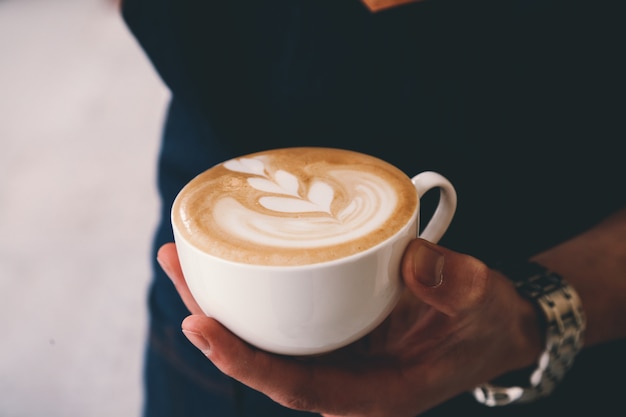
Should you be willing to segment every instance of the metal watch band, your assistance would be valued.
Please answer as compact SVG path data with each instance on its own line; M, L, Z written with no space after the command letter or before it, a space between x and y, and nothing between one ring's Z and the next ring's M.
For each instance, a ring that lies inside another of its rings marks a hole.
M545 319L546 331L545 349L539 357L537 367L532 373L526 386L501 387L488 383L480 385L473 390L473 395L477 401L488 406L500 406L515 403L530 402L550 394L563 378L572 365L576 355L582 347L586 321L580 298L574 289L557 274L536 263L525 262L521 264L502 264L494 267L512 280L519 292L537 306Z

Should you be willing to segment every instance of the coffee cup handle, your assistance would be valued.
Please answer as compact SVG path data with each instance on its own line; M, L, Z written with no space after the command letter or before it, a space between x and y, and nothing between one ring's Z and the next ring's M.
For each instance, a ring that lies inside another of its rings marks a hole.
M434 188L439 188L440 192L438 205L434 213L428 223L423 230L419 237L434 243L438 242L448 228L456 211L457 201L457 197L456 190L446 178L435 172L429 171L425 171L413 177L412 181L418 193L418 198L420 198L428 191Z

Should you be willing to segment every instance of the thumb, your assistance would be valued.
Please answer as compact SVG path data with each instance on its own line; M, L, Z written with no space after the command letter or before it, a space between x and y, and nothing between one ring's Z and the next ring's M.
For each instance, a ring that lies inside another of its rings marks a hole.
M405 283L412 293L418 298L435 309L449 316L454 316L475 307L486 300L489 275L489 268L483 263L477 259L467 255L461 254L418 238L410 243L403 257L402 270Z

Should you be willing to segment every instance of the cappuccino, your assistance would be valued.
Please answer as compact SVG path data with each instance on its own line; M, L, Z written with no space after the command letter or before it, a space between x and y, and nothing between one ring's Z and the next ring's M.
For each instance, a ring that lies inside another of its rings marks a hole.
M407 175L387 162L365 154L339 149L309 147L277 149L260 152L226 161L211 168L196 177L183 188L175 200L172 212L172 221L180 237L202 252L225 260L254 265L283 266L296 266L326 262L350 256L367 250L394 236L412 221L418 209L418 196L414 185Z

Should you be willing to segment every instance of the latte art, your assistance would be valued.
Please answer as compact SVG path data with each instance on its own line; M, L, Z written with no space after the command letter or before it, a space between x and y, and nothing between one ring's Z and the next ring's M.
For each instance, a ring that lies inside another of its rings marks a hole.
M293 148L264 152L230 160L211 168L191 181L181 192L174 203L173 218L185 239L204 252L233 261L265 265L299 265L328 261L360 252L389 238L410 221L417 208L417 195L409 178L395 167L373 157L343 150L320 148Z
M286 194L264 195L258 199L258 203L270 212L259 212L257 208L245 206L232 197L225 197L216 201L213 216L222 220L220 226L232 235L258 244L279 247L317 248L364 236L383 226L397 204L397 199L394 193L377 178L366 173L349 171L328 172L328 176L343 180L341 194L348 194L349 198L346 205L334 205L335 212L330 209L335 195L334 189L324 182L313 182L306 196ZM266 182L252 181L260 178L249 178L247 183L254 188L261 191ZM290 179L295 177L283 171L278 171ZM264 185L258 188L254 185L260 184ZM272 192L281 193L281 189Z

